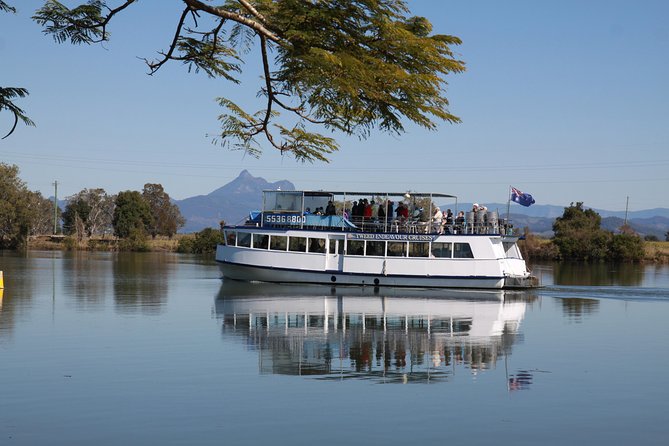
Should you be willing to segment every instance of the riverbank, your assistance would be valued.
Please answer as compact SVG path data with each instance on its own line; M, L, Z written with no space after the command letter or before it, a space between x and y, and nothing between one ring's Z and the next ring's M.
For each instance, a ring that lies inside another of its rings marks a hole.
M101 251L123 251L123 240L112 236L102 237L95 237L78 241L72 237L60 236L31 236L29 242L29 249L36 250L78 250ZM146 251L159 252L177 252L180 239L194 239L196 234L178 234L171 238L164 237L148 238L145 245ZM644 262L649 263L669 264L669 241L645 241L644 246ZM545 258L555 251L550 249L551 240L535 238L532 243L529 253L523 248L525 258Z
M648 241L644 243L645 256L644 260L650 263L658 263L669 264L669 241Z
M71 250L94 251L124 251L123 247L124 239L111 236L86 238L79 240L73 237L58 235L49 235L47 236L31 236L28 243L28 249L33 250ZM159 236L154 239L148 238L145 242L146 251L157 252L176 252L180 239L193 236L189 234L178 234L171 238Z

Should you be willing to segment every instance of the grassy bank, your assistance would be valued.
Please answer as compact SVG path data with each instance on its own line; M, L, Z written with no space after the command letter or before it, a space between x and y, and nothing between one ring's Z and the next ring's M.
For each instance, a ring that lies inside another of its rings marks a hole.
M662 263L666 264L669 263L669 241L656 241L652 242L648 241L644 243L645 253L645 260L649 262Z
M32 236L29 240L29 244L28 249L37 250L78 250L101 251L118 251L127 250L124 246L124 240L111 236L86 238L79 240L73 237L61 236ZM186 235L177 234L172 238L163 237L149 238L145 241L146 247L145 251L166 252L176 252L179 240L184 237L190 237Z
M519 242L520 249L526 259L557 260L559 252L550 239L543 238L530 234L526 239ZM643 263L652 263L669 264L669 241L644 241L644 254Z

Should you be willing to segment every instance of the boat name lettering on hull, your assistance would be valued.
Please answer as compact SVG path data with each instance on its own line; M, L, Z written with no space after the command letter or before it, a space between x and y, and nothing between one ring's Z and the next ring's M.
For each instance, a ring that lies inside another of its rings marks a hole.
M348 234L348 238L354 240L358 240L401 241L419 241L428 242L432 241L437 237L432 235L410 234L374 234L356 233Z

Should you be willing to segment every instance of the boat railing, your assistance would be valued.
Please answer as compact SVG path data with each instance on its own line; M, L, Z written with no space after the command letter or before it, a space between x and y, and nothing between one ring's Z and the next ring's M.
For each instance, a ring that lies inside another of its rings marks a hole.
M506 221L500 218L497 211L466 212L463 219L444 219L440 221L424 221L418 218L399 218L381 219L370 217L351 217L350 219L340 215L332 216L306 216L298 226L293 222L272 221L271 223L265 222L262 226L266 227L287 229L334 230L340 230L344 232L402 233L409 234L456 234L489 235L494 234L513 235L513 226ZM256 220L252 226L260 226Z

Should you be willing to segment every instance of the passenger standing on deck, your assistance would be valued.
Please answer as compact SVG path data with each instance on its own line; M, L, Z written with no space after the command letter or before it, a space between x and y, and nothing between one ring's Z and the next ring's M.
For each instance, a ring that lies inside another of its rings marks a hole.
M435 232L442 233L443 231L442 225L443 215L439 207L436 207L433 216L432 220L433 226L433 231Z
M465 220L465 216L464 211L459 211L455 220L456 228L457 233L462 233L464 228Z
M372 209L371 205L367 199L364 199L364 207L363 214L365 221L367 221L371 220L372 214Z
M443 216L443 232L448 233L452 233L453 231L454 218L451 209L447 209L446 213Z
M373 220L378 218L378 211L380 207L378 203L374 202L376 201L372 199L370 205L371 203L371 216Z
M432 230L441 234L444 232L444 228L442 227L444 216L444 215L441 211L438 206L434 209L434 215L432 215Z

